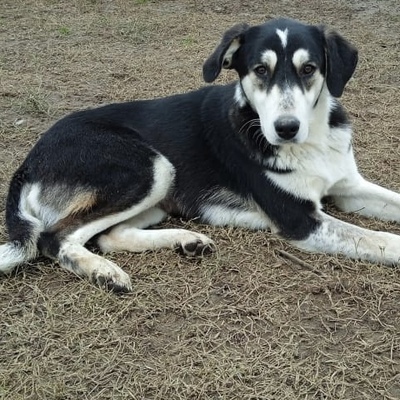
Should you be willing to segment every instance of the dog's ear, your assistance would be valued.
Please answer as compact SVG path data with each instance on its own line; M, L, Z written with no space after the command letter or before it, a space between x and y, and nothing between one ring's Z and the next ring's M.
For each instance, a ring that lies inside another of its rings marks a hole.
M205 62L203 66L203 78L208 83L213 82L218 76L222 68L228 69L232 68L232 60L234 53L238 50L242 43L243 39L243 34L248 30L249 26L246 24L237 24L224 33L221 43L220 43L212 54Z
M338 33L330 31L326 31L322 28L324 32L326 48L325 47L327 64L326 67L326 78L327 86L331 94L335 97L340 97L342 94L345 86L353 74L355 70L358 60L358 53L356 48L340 35Z

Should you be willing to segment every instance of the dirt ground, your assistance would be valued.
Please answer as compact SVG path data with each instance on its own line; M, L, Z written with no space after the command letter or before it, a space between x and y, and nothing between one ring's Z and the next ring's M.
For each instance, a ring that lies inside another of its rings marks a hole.
M172 219L164 225L192 228L212 236L218 244L218 253L203 259L184 258L168 250L138 255L126 254L111 256L131 275L135 289L133 294L118 296L102 291L41 258L6 278L0 278L0 398L9 400L60 399L319 399L400 399L400 271L383 266L300 252L268 233L228 228L214 228ZM226 28L240 21L255 24L277 16L287 16L314 23L323 23L339 30L360 49L360 64L343 97L354 123L357 158L361 169L369 179L400 191L399 155L400 85L400 3L396 0L362 1L311 0L241 1L74 0L68 1L22 0L0 0L0 242L5 242L4 207L9 178L34 142L51 123L72 110L122 100L158 97L203 86L200 68ZM400 226L342 214L332 208L331 213L359 225L400 234ZM219 84L234 79L234 74L224 73Z

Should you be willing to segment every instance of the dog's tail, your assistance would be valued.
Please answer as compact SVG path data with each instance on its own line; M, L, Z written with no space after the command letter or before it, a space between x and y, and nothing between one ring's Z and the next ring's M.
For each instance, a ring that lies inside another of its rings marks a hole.
M24 184L26 183L24 173L20 171L17 171L11 182L6 205L6 222L10 241L0 246L0 273L9 273L17 266L35 258L38 253L37 243L40 233L43 229L42 222L33 215L29 208L24 205L23 192Z

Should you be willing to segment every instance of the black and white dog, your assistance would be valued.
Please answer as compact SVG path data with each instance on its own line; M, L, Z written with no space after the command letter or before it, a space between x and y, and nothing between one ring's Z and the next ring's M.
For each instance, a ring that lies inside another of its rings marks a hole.
M205 82L213 82L223 68L234 69L240 78L237 82L223 86L210 86L188 93L160 99L115 104L75 113L60 120L43 135L12 179L6 206L6 220L10 241L0 247L0 271L7 272L41 253L59 262L62 267L109 289L131 291L130 277L113 263L87 249L84 245L93 237L103 252L129 251L138 252L152 249L180 247L189 256L214 250L214 243L206 236L181 229L144 229L160 222L168 213L215 225L230 225L255 229L270 229L302 249L397 265L400 257L400 236L363 229L331 217L322 211L321 199L329 195L340 209L400 222L400 195L366 181L358 172L352 149L352 131L346 114L336 98L340 97L357 64L357 51L342 37L321 27L306 25L292 20L278 19L259 26L237 25L227 31L212 55L205 62L203 70Z

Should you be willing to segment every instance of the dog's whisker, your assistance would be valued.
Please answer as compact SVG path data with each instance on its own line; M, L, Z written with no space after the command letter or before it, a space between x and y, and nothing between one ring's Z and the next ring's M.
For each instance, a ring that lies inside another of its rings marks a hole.
M243 134L244 133L248 134L248 132L252 127L256 126L260 126L260 120L258 119L252 119L243 124L241 128L239 130L239 134ZM247 130L246 131L246 132L243 131Z

